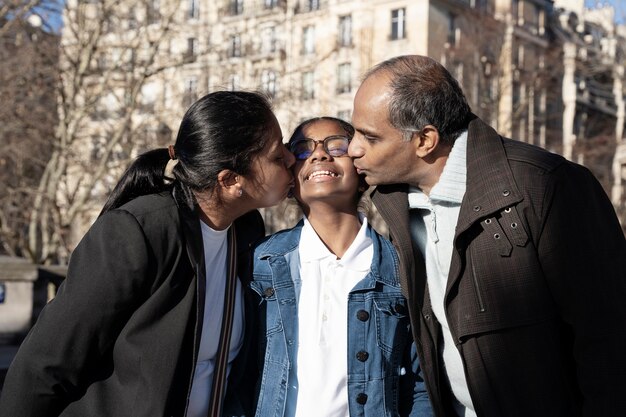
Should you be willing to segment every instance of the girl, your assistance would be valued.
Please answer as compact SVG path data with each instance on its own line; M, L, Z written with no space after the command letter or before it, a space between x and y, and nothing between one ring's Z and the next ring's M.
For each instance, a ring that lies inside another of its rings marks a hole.
M258 305L261 373L256 410L256 416L323 416L327 417L368 416L372 417L406 415L432 416L423 382L419 376L417 358L412 342L405 300L400 289L396 256L393 246L368 225L367 218L357 211L359 200L366 188L347 154L348 145L354 133L352 126L336 118L323 117L305 121L297 127L288 144L296 159L294 195L304 213L304 218L294 228L276 233L265 240L255 250L252 288L258 296Z

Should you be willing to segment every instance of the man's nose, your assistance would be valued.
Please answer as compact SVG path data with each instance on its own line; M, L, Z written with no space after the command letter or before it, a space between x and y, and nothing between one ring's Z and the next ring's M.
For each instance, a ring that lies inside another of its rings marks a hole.
M350 142L348 148L348 155L353 158L358 158L364 155L363 149L360 143L360 139L356 134Z

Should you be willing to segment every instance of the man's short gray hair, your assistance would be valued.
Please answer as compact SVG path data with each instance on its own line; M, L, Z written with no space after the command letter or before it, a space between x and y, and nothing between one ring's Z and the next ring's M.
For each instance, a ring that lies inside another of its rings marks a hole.
M390 77L391 98L389 104L388 115L391 125L402 131L405 140L410 140L414 134L422 131L425 126L431 125L437 128L441 139L451 145L466 128L473 115L459 84L443 66L431 58L417 55L408 55L395 57L380 63L366 73L365 80L373 75L384 74Z

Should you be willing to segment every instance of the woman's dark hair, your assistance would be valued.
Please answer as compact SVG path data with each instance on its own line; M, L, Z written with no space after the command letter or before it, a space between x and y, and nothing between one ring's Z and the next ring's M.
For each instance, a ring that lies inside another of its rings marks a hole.
M389 104L389 118L391 125L402 131L406 140L410 140L413 133L419 132L427 125L433 125L438 129L440 137L451 145L461 133L466 129L469 122L474 116L463 92L457 80L439 63L428 57L416 55L408 55L391 58L375 66L366 73L365 79L372 75L383 72L390 76L391 97Z
M187 111L183 117L173 149L175 157L178 161L173 170L175 179L171 185L164 182L164 169L170 158L167 148L156 149L140 155L128 168L110 194L100 214L118 207L139 196L165 191L173 187L175 195L191 207L195 204L194 192L212 190L216 187L218 173L226 168L242 175L249 175L254 157L267 145L272 125L275 121L271 106L267 98L259 93L239 91L218 91L206 95L194 103Z

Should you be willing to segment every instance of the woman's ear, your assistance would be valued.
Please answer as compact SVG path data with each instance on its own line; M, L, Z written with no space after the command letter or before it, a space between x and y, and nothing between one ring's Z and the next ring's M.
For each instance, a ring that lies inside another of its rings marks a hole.
M243 190L242 185L239 180L240 176L236 173L228 169L224 169L218 173L217 180L218 185L223 195L228 195L233 198L237 198L243 196Z

